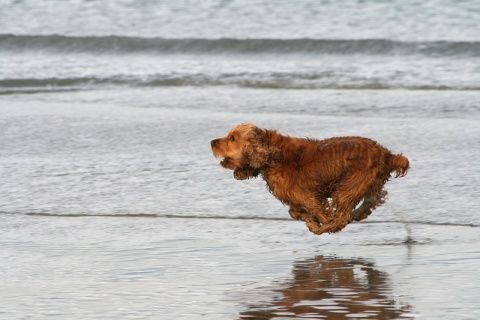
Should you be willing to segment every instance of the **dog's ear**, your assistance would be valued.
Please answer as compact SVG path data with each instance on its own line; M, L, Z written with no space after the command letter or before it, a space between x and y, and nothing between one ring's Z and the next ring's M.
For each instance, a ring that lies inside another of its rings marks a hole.
M273 166L281 161L281 153L280 149L276 147L271 145L268 141L267 136L268 132L257 127L253 127L250 131L247 140L247 142L244 148L244 155L246 162L250 166L255 169L261 169Z

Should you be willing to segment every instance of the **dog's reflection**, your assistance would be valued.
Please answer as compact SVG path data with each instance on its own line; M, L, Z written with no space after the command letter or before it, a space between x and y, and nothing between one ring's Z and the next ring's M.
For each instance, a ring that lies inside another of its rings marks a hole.
M249 305L247 311L241 312L239 319L307 318L314 319L355 319L359 318L366 319L397 319L410 313L411 306L394 301L392 297L392 291L389 285L387 274L376 269L373 263L360 259L342 259L331 257L317 256L315 258L295 263L293 269L293 279L278 284L278 288L271 290L279 295L267 304Z

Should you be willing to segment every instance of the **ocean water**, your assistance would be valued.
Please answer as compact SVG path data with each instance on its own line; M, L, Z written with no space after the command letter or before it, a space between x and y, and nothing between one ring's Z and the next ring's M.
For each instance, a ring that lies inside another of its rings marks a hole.
M20 1L0 0L0 287L0 319L300 319L479 319L480 313L478 272L480 265L480 170L477 164L480 151L480 6L474 1L284 1ZM247 121L294 136L322 138L349 135L367 136L410 159L411 169L406 177L388 181L389 199L366 220L349 226L339 233L314 236L303 223L289 218L288 209L270 195L263 180L235 181L231 171L222 169L210 151L210 140L224 136L234 124Z

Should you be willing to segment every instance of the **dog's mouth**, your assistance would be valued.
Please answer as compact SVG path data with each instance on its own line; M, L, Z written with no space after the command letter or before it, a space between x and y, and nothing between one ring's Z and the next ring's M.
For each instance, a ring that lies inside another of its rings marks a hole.
M231 158L227 156L223 157L218 157L216 158L220 159L220 165L224 168L229 169L233 169L232 164L232 158Z
M223 168L230 169L234 169L234 164L233 166L234 160L234 159L228 156L225 156L217 154L214 151L214 156L218 159L220 160L220 164Z
M230 158L228 157L223 157L225 158L221 158L220 164L223 166L229 165L228 164L230 160Z

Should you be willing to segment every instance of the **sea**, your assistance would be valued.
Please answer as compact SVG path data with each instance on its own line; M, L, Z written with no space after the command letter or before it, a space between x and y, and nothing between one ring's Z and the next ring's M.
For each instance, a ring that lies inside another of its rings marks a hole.
M411 319L480 320L480 3L476 1L436 0L305 0L297 1L275 0L114 0L0 0L0 319ZM211 152L210 140L225 136L233 125L248 122L292 136L322 139L337 136L365 136L408 158L412 167L405 178L391 179L386 185L390 197L367 220L351 224L339 233L316 236L302 222L291 219L286 208L269 193L262 178L237 182L230 171L222 168Z

